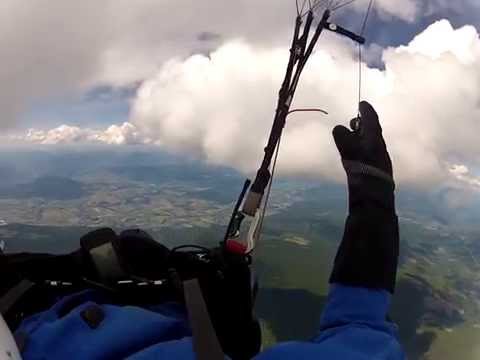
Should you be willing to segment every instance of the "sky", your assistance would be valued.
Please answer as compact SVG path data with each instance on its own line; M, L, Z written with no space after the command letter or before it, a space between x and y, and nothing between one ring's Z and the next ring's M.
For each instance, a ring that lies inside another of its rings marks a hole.
M43 1L3 0L0 4L0 48L2 52L0 71L0 123L5 141L50 146L57 144L108 144L122 147L149 144L171 152L195 156L208 163L232 166L246 173L252 173L258 165L273 117L278 90L284 74L295 16L295 0L210 0L206 3L193 0L90 0L76 1L50 0L47 7ZM480 114L480 3L476 0L376 0L365 33L367 38L362 65L362 98L371 102L378 110L394 165L396 183L420 187L448 185L480 191L479 164L480 143L478 139ZM304 72L293 107L321 107L330 115L301 114L290 117L282 144L279 172L342 181L344 177L330 131L337 124L347 124L356 113L358 98L358 56L356 44L334 34L325 34ZM334 14L333 20L358 33L368 4L368 0L358 0Z

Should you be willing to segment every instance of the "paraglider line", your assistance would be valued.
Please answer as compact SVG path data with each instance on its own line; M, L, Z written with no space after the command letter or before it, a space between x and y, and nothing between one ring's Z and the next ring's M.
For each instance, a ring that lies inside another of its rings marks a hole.
M359 79L358 86L358 102L357 117L360 118L360 109L359 105L362 99L362 80L363 82L362 75L362 44L358 43L358 81ZM370 14L371 10L373 6L374 0L370 0L369 3L363 22L360 34L360 37L364 35Z
M355 2L357 0L352 0L348 1L344 3L339 2L335 7L331 9L332 12L338 10Z

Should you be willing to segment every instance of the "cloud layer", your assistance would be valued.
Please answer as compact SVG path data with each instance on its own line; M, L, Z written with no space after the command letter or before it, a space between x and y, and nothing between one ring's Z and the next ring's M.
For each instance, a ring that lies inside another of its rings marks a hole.
M449 168L451 163L473 163L478 166L474 155L480 152L478 136L480 113L480 40L475 29L469 26L454 30L447 20L432 25L406 46L383 50L384 71L364 67L364 97L376 106L380 114L399 180L408 183L429 183L442 181L450 175ZM194 56L186 60L172 60L159 71L156 76L143 84L134 103L131 120L143 133L147 133L160 145L170 150L195 152L213 163L231 164L245 171L253 171L258 161L268 132L288 49L261 49L239 42L231 42L209 56ZM325 108L331 114L327 117L305 114L291 116L286 129L280 165L284 172L306 172L331 178L339 176L338 156L329 134L335 123L346 123L356 112L356 55L349 44L328 38L311 59L299 89L295 107L313 106Z
M26 140L43 143L57 143L72 141L86 141L113 143L146 143L158 145L170 151L194 154L212 163L231 165L245 172L253 172L258 165L271 123L276 101L276 96L283 74L288 52L286 48L267 48L240 41L229 41L208 56L195 55L186 59L174 58L165 63L157 73L142 84L133 103L130 123L102 131L82 130L77 128L63 127L46 132L31 131ZM476 154L480 153L478 136L480 113L480 41L477 31L471 25L455 30L445 19L432 25L405 46L384 49L382 55L386 70L370 69L363 63L364 82L363 97L375 105L381 117L385 135L394 163L397 181L405 184L428 185L441 183L453 178L474 185L468 167L476 168L480 166ZM292 115L289 119L282 145L279 168L281 172L317 176L337 180L343 178L337 153L330 134L333 126L338 123L346 124L356 112L357 94L356 82L357 74L356 54L351 44L332 36L327 36L313 56L306 70L293 107L321 107L329 112L329 116L306 114ZM456 168L452 168L452 164L461 164Z
M135 126L130 123L126 122L120 125L112 125L104 129L98 129L82 128L75 126L64 125L48 130L29 129L24 135L11 135L6 140L12 143L27 143L43 145L85 144L129 145L140 144L144 144L149 142L146 138L138 132Z
M2 65L0 69L0 127L11 126L32 102L50 97L80 94L96 86L133 86L151 77L165 61L174 57L186 57L194 53L206 53L235 38L240 38L252 45L265 47L278 46L289 41L295 10L294 0L236 0L233 5L222 0L211 0L207 3L196 0L136 0L91 0L77 1L49 0L47 7L43 1L33 0L27 3L16 0L2 0L0 4L0 47L2 55ZM459 9L472 12L478 5L476 0L377 0L375 10L383 17L413 21L429 12L440 12L445 9ZM358 0L354 9L364 14L368 0ZM358 23L361 17L356 14L353 23Z

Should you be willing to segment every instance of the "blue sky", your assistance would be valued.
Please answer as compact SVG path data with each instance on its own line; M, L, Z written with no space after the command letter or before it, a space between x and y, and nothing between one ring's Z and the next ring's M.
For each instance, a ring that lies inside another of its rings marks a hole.
M99 87L89 91L83 95L75 97L57 97L50 99L43 99L31 105L23 115L21 122L24 127L38 127L40 121L45 128L52 128L67 123L74 126L101 127L115 123L121 123L128 120L131 99L135 94L135 87L118 90L111 87Z

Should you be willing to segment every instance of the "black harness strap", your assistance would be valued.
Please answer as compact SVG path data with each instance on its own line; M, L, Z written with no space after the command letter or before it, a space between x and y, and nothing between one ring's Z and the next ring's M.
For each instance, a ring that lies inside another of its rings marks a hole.
M28 280L24 279L12 288L5 293L0 299L0 314L4 315L9 312L14 305L31 289L32 289L35 284Z

